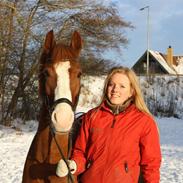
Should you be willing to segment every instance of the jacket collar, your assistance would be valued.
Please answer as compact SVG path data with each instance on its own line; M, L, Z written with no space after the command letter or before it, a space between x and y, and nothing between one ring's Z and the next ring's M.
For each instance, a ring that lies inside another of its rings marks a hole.
M105 102L104 100L100 106L101 109L109 112L115 115L112 111L107 104L106 100ZM133 104L131 104L123 111L118 114L129 112L134 109L136 108L135 104L131 103Z

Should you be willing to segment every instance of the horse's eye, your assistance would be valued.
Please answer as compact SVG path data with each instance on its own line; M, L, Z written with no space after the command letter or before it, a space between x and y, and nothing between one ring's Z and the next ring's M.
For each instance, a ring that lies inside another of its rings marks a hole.
M49 73L48 70L45 70L43 73L46 78L49 77Z
M81 77L82 73L80 71L77 76L79 79Z

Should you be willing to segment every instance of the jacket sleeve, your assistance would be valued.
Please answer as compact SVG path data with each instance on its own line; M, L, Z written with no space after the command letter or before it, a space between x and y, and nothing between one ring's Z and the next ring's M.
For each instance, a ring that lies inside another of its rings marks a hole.
M160 173L161 155L160 144L158 127L157 127L156 123L152 118L148 117L148 118L143 129L142 135L140 139L140 143L141 159L141 168L143 176L144 182L147 183L159 183L160 181Z
M86 158L85 153L86 155L86 150L89 134L89 121L90 123L89 116L90 116L89 113L87 113L83 116L82 123L80 130L76 139L76 141L72 150L71 159L75 161L77 166L77 170L76 170L75 174L79 174L82 173L85 169L86 162Z

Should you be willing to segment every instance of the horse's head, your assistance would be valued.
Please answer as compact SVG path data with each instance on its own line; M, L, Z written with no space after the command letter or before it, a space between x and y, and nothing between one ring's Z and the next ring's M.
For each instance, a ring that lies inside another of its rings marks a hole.
M81 72L80 65L78 59L82 46L82 40L79 33L75 31L72 36L70 46L67 46L60 43L56 44L53 31L47 33L40 62L40 77L39 79L40 93L45 102L48 106L46 107L54 107L51 116L52 121L56 129L63 132L67 131L71 128L74 118L74 114L73 110L76 106L78 98L80 87L80 78Z

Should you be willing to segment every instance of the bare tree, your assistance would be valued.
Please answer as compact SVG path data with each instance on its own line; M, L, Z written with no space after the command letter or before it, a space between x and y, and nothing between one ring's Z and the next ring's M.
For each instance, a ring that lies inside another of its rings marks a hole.
M0 66L0 79L1 83L0 87L1 99L0 98L1 106L1 119L3 124L8 125L12 118L19 117L32 118L31 114L35 114L38 108L37 97L37 75L38 61L42 43L45 33L51 29L54 29L58 39L62 41L67 41L73 31L77 29L81 34L84 40L84 49L82 55L82 57L84 72L94 74L90 71L92 67L98 67L97 73L109 67L112 62L108 61L106 62L102 56L102 54L105 50L112 49L120 50L121 46L125 46L128 42L128 41L124 34L125 28L133 28L131 23L124 21L119 15L115 6L105 6L101 2L82 0L71 0L67 1L63 0L35 0L31 1L17 0L10 1L1 1L0 6L1 10L0 15L0 49L1 47L0 56L1 63Z
M1 2L0 5L1 10L0 17L0 44L1 48L0 57L0 80L0 87L1 101L0 99L1 105L1 118L4 119L5 109L6 105L5 100L5 93L7 85L7 81L9 73L8 66L9 55L10 55L12 49L11 45L12 41L13 23L13 19L15 12L16 8L16 4L14 3L7 3Z

